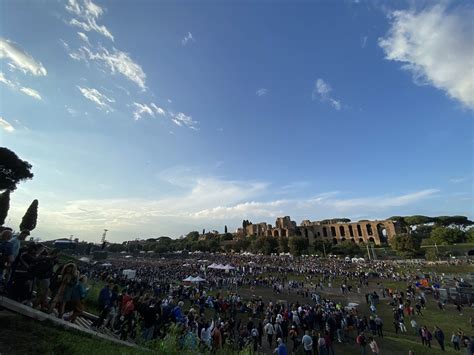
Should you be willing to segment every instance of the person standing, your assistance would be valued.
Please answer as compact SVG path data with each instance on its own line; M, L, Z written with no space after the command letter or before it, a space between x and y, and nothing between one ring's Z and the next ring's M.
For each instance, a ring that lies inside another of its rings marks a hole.
M309 331L306 331L305 334L302 339L302 343L304 348L304 351L306 355L312 355L313 351L313 341Z
M362 332L357 336L356 341L356 343L359 345L360 349L360 354L362 355L366 355L366 349L367 341L365 336L363 332Z
M454 350L460 350L460 337L454 332L452 333L451 342L454 348Z
M287 349L285 344L281 338L278 338L277 341L278 347L273 351L278 355L286 355L288 354Z
M444 343L445 339L444 332L437 326L435 326L434 332L434 336L440 346L441 350L444 351L445 351Z

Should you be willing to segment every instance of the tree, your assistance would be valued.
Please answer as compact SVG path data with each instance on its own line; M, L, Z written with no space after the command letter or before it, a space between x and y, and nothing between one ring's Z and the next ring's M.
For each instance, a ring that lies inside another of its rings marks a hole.
M307 238L300 236L294 236L289 238L289 245L290 253L295 256L299 256L305 253L307 253L308 245L309 247L309 242Z
M430 248L426 250L425 255L425 259L429 261L434 261L438 260L438 255L435 248Z
M414 215L412 216L408 216L404 217L405 222L409 225L418 225L425 224L433 222L433 218L431 217L420 215Z
M14 191L16 188L18 183L24 180L31 179L33 178L33 174L31 171L32 165L26 161L21 160L14 152L4 147L0 147L0 190L7 190Z
M197 231L194 231L190 232L186 235L186 239L188 239L192 241L197 241L199 238L199 233Z
M430 238L433 228L432 226L424 225L417 225L415 230L413 230L411 234L418 238L422 239L426 239Z
M409 234L399 234L394 237L392 243L392 247L402 255L410 256L414 256L420 249L421 244L421 240L418 236Z
M467 239L466 241L470 243L474 243L474 228L470 228L466 233L466 239Z
M285 253L289 252L289 246L288 242L289 242L287 237L280 237L278 240L278 249L279 253Z
M356 256L364 253L361 249L359 245L351 241L346 240L337 244L332 247L332 253L339 255L343 255L350 256L348 255Z
M24 216L20 225L20 229L21 231L26 230L31 231L36 228L38 213L38 200L35 199L31 204L27 210Z
M7 190L0 194L0 226L4 225L8 212L10 205L10 190Z
M431 239L436 243L441 244L445 244L449 245L457 243L462 243L466 241L467 237L465 232L457 228L445 227L435 227L431 233Z
M226 224L224 230L224 234L227 234L228 233L228 229Z
M470 220L465 216L439 216L434 218L435 225L439 226L443 226L445 227L453 225L460 228L464 228L470 226L474 224L474 222Z

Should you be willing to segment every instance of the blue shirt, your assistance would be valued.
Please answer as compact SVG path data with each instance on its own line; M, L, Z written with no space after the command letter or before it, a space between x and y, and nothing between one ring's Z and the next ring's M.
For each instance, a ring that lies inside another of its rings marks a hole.
M11 239L10 239L9 243L11 244L11 254L9 255L13 255L14 259L16 259L19 253L20 248L21 244L21 242L16 236Z
M278 355L287 355L287 349L285 344L283 343L281 343L278 347Z

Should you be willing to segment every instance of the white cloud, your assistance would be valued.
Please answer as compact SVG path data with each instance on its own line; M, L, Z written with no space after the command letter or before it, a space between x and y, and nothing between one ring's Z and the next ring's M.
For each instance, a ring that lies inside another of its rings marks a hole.
M365 48L367 44L368 36L363 36L361 39L361 48Z
M165 110L162 108L158 106L153 103L150 104L150 105L155 111L157 113L162 116L165 116L166 114Z
M47 76L47 71L40 62L37 61L31 56L20 48L14 43L6 39L0 38L0 59L4 58L8 60L8 65L12 68L20 70L25 73L29 73L36 76Z
M138 120L143 117L141 116L144 114L148 114L148 115L153 117L155 116L153 111L151 107L145 104L142 104L135 102L134 101L133 105L135 108L133 115L135 120Z
M325 102L329 102L336 110L340 110L341 109L341 105L340 101L333 98L331 94L332 90L331 86L321 78L318 78L315 84L312 94L312 99L315 100L319 99L320 101Z
M261 88L256 91L256 95L260 97L260 96L264 96L268 93L268 89L264 88Z
M98 89L77 86L77 87L85 98L95 103L98 108L107 111L105 112L113 111L112 107L108 104L113 103L116 101L113 99L108 97L97 90Z
M183 47L184 46L186 46L189 41L194 42L195 42L195 40L191 32L188 32L182 40Z
M90 46L91 44L88 37L85 33L81 32L77 32L77 33L81 40L82 40L87 44Z
M468 177L461 177L459 178L453 178L449 180L451 183L458 184L466 182L470 180L472 178Z
M32 97L38 100L42 100L42 98L38 92L38 91L35 90L31 88L26 87L22 87L21 86L20 91L27 95Z
M472 20L474 16L473 6L462 6L448 10L444 5L436 5L417 12L413 10L395 11L391 14L391 27L385 38L379 38L379 46L384 50L387 60L403 62L402 68L411 72L415 83L431 85L446 92L448 96L459 101L465 106L474 109L474 52Z
M14 82L5 77L4 73L0 71L0 81L13 90L18 90L21 92L38 100L41 100L42 98L38 92L38 91L28 87L22 87L18 82Z
M0 127L1 127L7 132L11 133L11 132L15 131L15 129L10 123L0 116Z
M101 47L98 52L94 53L89 48L82 46L75 52L70 52L69 55L76 60L95 60L100 62L108 68L112 74L119 73L139 86L142 90L146 90L145 80L146 82L146 75L140 65L133 61L128 53L123 52L114 48L110 53L106 48Z
M104 11L100 6L94 3L90 0L69 0L65 7L67 11L76 16L80 19L74 18L69 21L70 25L80 28L87 32L94 31L113 41L114 37L113 36L106 26L97 24L97 20L101 17Z
M184 126L190 128L194 130L198 130L199 129L195 126L199 123L198 122L193 120L191 116L188 116L181 112L176 113L176 114L172 112L169 112L171 119L176 125L180 126Z

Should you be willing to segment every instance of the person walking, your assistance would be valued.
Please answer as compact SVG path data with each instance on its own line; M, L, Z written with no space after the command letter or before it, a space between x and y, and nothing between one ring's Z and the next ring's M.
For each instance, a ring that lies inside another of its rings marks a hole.
M269 322L265 325L264 330L267 335L267 337L268 343L270 348L272 348L272 342L273 336L275 332L275 330L273 324L270 322Z
M378 355L379 353L379 348L377 343L373 337L370 337L369 340L369 346L373 354Z

